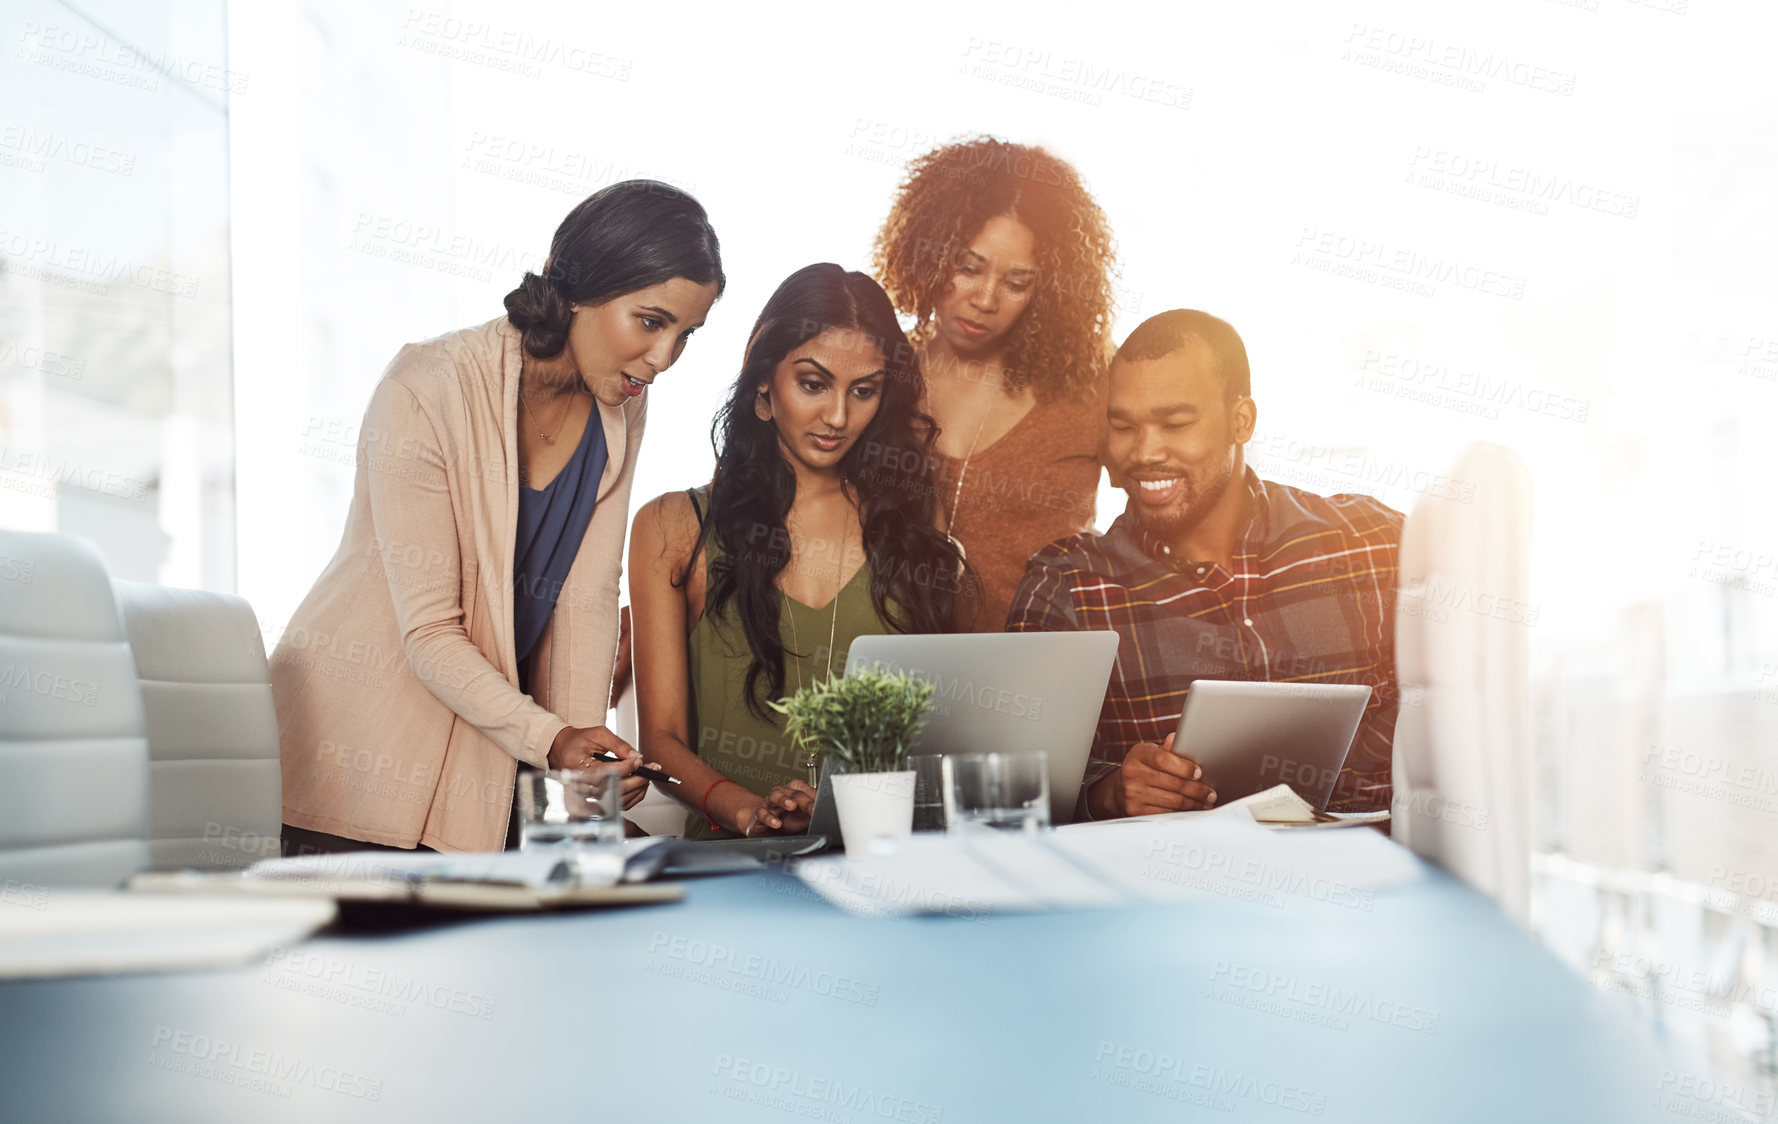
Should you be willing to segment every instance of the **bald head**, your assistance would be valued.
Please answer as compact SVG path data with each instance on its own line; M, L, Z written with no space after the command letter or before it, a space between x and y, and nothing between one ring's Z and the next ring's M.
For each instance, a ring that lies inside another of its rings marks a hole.
M1167 311L1148 318L1134 330L1117 351L1113 363L1140 363L1160 359L1190 348L1201 348L1221 385L1225 401L1232 403L1241 397L1251 397L1250 369L1244 344L1235 329L1225 321L1202 311L1180 309Z

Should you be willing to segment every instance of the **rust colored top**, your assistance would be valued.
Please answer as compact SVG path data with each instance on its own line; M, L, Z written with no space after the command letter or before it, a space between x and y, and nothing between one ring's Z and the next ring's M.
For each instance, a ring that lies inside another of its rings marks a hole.
M934 478L943 511L942 523L963 546L969 563L981 581L982 593L970 631L999 632L1004 629L1012 598L1025 573L1028 557L1053 541L1093 528L1100 475L1099 448L1104 425L1104 388L1100 386L1093 399L1040 402L1004 436L969 456L960 495L957 476L965 461L933 453Z

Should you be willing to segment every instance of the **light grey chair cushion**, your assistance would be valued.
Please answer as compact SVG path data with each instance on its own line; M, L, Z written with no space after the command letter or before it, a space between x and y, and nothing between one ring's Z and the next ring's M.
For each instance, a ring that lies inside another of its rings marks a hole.
M121 581L114 584L135 660L147 721L150 768L149 858L153 869L235 869L277 854L281 820L281 785L276 720L261 633L250 604L234 595Z
M147 753L143 709L134 666L104 563L91 543L68 536L0 530L0 883L115 887L146 865Z
M1406 522L1400 558L1396 659L1401 702L1394 735L1392 833L1395 840L1491 896L1506 913L1523 921L1528 916L1530 867L1530 780L1529 636L1541 609L1530 600L1531 479L1520 458L1504 447L1479 443L1466 448L1450 475L1474 488L1468 502L1427 493Z

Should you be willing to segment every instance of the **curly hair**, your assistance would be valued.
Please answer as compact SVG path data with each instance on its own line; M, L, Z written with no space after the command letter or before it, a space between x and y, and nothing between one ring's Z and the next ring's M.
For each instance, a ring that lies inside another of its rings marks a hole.
M899 312L915 318L914 338L927 339L936 303L951 282L961 256L991 217L1010 214L1034 232L1038 281L1032 302L1014 328L1003 364L1006 391L1013 393L1029 386L1040 401L1085 398L1102 377L1111 354L1112 279L1116 272L1115 245L1103 212L1087 191L1074 167L1043 149L984 136L950 143L913 159L873 247L873 269Z

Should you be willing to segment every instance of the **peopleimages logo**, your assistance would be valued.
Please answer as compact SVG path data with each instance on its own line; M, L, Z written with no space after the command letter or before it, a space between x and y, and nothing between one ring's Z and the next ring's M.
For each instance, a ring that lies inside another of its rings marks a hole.
M959 73L1096 107L1102 105L1107 94L1172 109L1189 110L1194 89L1110 64L1075 56L1056 57L1049 50L971 36L963 53L967 59ZM1049 179L1040 179L1042 172L1034 169L1029 175L1015 166L1014 175L1044 182L1061 183L1061 172L1052 168ZM1044 167L1044 161L1035 161L1036 169Z
M1191 885L1213 892L1222 892L1236 882L1257 891L1289 895L1371 911L1374 907L1374 891L1320 875L1312 875L1262 860L1241 856L1217 847L1208 847L1179 840L1157 840L1150 842L1147 862L1139 873L1159 880ZM1197 879L1184 878L1184 872L1197 872Z
M1465 612L1517 625L1535 626L1541 612L1541 605L1502 595L1492 591L1444 581L1436 576L1412 578L1401 584L1399 611L1404 615L1424 617L1436 623L1448 620L1451 611Z
M132 153L125 153L80 139L74 139L52 132L40 132L27 126L13 124L0 127L0 148L21 154L25 159L36 165L32 170L41 171L47 159L128 177L133 174L137 156Z
M370 1101L380 1101L384 1083L337 1066L318 1065L311 1060L264 1049L244 1047L238 1043L161 1025L154 1030L151 1064L170 1071L183 1072L228 1084L256 1087L263 1081L286 1083L284 1089L261 1089L288 1096L288 1086L301 1085Z
M934 683L934 703L945 713L949 713L948 702L967 702L975 707L1012 717L1038 721L1042 716L1044 699L1011 690L943 674L921 672Z
M1247 445L1247 461L1265 474L1287 475L1306 486L1342 491L1355 486L1361 490L1396 487L1419 494L1466 504L1475 502L1476 484L1391 460L1379 459L1362 450L1321 445L1274 433L1254 436Z
M52 282L58 277L101 296L109 291L108 283L124 283L186 299L195 298L200 281L197 277L111 251L71 245L21 232L0 230L0 249L10 260L7 269L18 274Z
M17 689L46 698L75 703L88 707L98 705L99 684L45 670L34 670L27 665L16 663L0 668L0 700L5 700L10 689Z
M1436 1034L1441 1015L1416 1005L1304 979L1294 974L1274 972L1246 964L1217 960L1210 977L1209 997L1304 1022L1322 1022L1337 1030L1347 1030L1345 1019L1374 1022L1428 1035ZM1313 1016L1325 1014L1334 1018L1324 1021Z
M40 911L47 907L49 896L48 888L41 886L8 879L0 882L0 904L19 906Z
M1762 766L1737 762L1731 759L1652 744L1645 755L1642 780L1659 787L1720 800L1741 806L1768 812L1778 810L1778 799L1767 799L1778 796L1778 772Z
M1325 1114L1326 1096L1285 1082L1247 1074L1204 1063L1188 1064L1185 1059L1162 1052L1101 1040L1096 1053L1094 1078L1107 1084L1122 1085L1174 1099L1188 1100L1222 1111L1233 1111L1232 1098L1241 1098L1274 1107L1320 1116Z
M728 1097L781 1108L797 1116L839 1121L850 1119L838 1110L910 1124L939 1124L943 1116L942 1108L915 1099L796 1070L726 1054L717 1054L711 1075L729 1080L728 1087L713 1082L711 1091Z
M34 580L36 565L34 560L22 558L16 556L0 554L0 579L20 582L22 584L31 584Z
M276 948L268 955L265 982L281 988L330 999L356 1007L399 1015L405 1011L401 1003L488 1020L494 1019L497 1003L494 998L395 970L365 967L345 960L302 949Z
M28 20L23 26L20 50L13 56L24 61L151 92L159 90L159 80L151 75L160 75L203 88L239 95L246 93L250 75L204 60L183 57L170 52L150 53L84 27L44 26Z
M1510 378L1500 378L1441 362L1372 347L1363 356L1359 386L1381 393L1442 406L1464 413L1479 413L1491 420L1497 419L1501 408L1517 409L1526 413L1563 421L1586 422L1590 413L1590 402L1579 400Z
M543 64L571 72L626 82L630 80L633 59L591 49L581 41L534 35L521 29L459 18L446 12L409 8L402 22L399 45L456 60L470 62L532 78L541 77Z
M812 970L804 965L782 962L773 957L748 953L723 945L656 930L651 935L649 952L714 974L709 981L692 976L695 982L718 982L727 976L768 987L804 989L822 996L873 1007L878 1003L880 986L824 969Z
M1744 982L1736 970L1725 972L1713 966L1701 967L1637 954L1600 949L1592 962L1592 982L1598 987L1726 1018L1738 1005L1753 1008L1769 1017L1778 1013L1778 985Z
M1408 166L1422 173L1417 181L1423 186L1431 186L1457 194L1469 194L1483 202L1499 201L1502 197L1521 199L1543 209L1538 213L1547 213L1549 203L1554 202L1618 217L1635 219L1641 199L1566 176L1551 174L1508 164L1492 159L1418 144Z
M1576 78L1574 73L1556 70L1499 51L1478 49L1465 45L1379 26L1353 23L1346 39L1346 55L1363 65L1389 70L1481 93L1489 79L1526 89L1572 97Z
M1527 278L1495 270L1452 255L1427 253L1414 247L1392 244L1385 240L1360 237L1345 232L1304 225L1297 238L1293 264L1311 264L1315 261L1348 263L1360 272L1352 275L1362 280L1374 280L1377 275L1433 285L1444 284L1464 290L1516 300L1523 298Z
M1679 1115L1702 1119L1715 1119L1731 1121L1766 1118L1774 1113L1774 1098L1772 1092L1758 1091L1736 1082L1721 1082L1690 1073L1664 1069L1655 1089L1654 1105ZM1694 1102L1688 1106L1680 1098Z
M1778 902L1778 877L1768 877L1760 874L1734 869L1719 864L1712 867L1707 882L1708 886L1725 889L1735 894L1753 898L1766 898Z

